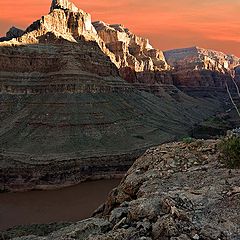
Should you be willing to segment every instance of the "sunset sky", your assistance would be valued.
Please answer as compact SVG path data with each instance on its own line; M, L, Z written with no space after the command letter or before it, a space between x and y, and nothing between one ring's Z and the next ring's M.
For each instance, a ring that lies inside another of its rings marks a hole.
M91 14L93 20L101 20L110 23L121 23L127 27L133 32L139 35L149 38L153 46L163 50L191 46L198 46L206 48L214 49L240 56L240 0L144 0L72 0L78 7ZM48 13L51 0L0 0L0 35L3 36L10 26L15 26L25 28L35 20Z

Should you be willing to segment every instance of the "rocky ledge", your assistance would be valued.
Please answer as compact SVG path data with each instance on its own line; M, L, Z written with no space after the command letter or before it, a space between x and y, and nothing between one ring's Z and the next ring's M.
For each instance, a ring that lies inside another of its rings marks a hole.
M222 165L220 159L220 154L218 150L218 140L197 140L190 143L180 142L176 142L155 147L146 151L144 155L139 158L130 169L118 187L111 192L105 204L95 212L94 217L71 225L51 233L47 236L27 236L15 239L21 239L52 240L57 239L120 240L140 240L162 239L179 240L225 240L229 239L234 240L240 239L240 228L239 224L240 220L240 191L239 170L229 170Z

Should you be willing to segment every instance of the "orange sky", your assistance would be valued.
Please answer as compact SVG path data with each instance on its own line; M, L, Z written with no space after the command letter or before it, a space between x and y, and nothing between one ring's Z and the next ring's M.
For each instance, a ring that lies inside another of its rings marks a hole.
M153 46L163 50L197 45L201 47L214 49L240 56L240 0L72 0L76 5L87 12L91 13L93 20L102 20L108 23L122 23L133 32L142 36L148 37ZM8 28L13 25L21 28L25 28L33 21L48 13L51 0L0 0L0 35L4 35Z

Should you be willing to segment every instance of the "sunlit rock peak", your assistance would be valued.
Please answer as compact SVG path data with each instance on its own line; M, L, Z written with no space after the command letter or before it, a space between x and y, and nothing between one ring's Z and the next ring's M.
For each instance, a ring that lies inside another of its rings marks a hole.
M73 3L68 1L69 0L52 0L51 9L50 7L50 11L51 13L54 9L58 9L69 10L73 12L78 12L79 10Z

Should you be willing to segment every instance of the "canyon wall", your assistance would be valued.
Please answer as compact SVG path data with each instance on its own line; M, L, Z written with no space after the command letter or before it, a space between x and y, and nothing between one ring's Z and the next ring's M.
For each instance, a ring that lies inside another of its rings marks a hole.
M162 51L154 48L150 45L149 40L135 35L122 25L118 24L109 25L101 21L92 23L100 37L104 42L109 51L115 55L115 60L114 62L118 67L120 71L120 75L126 80L131 83L141 83L147 85L157 83L167 83L171 82L171 77L168 71L170 68L166 61Z
M162 52L152 48L147 40L136 36L120 25L106 25L101 22L91 24L91 16L65 0L53 1L51 6L49 14L36 21L27 28L22 35L0 43L0 182L1 190L11 190L45 188L50 185L57 186L74 184L90 178L99 178L124 172L131 165L135 158L151 146L187 135L189 130L196 124L223 108L218 96L213 95L203 98L191 97L183 92L173 85L171 68L167 63ZM129 81L124 80L122 76Z
M161 85L174 85L188 92L194 90L198 91L200 89L203 91L225 91L225 82L231 83L234 68L240 64L240 60L236 56L230 55L215 51L196 47L180 49L176 49L163 52L161 50L155 49L150 45L149 40L135 35L122 25L118 24L110 25L100 21L92 23L101 39L103 40L107 49L115 55L115 65L119 68L120 76L138 88L148 90L150 86L156 90Z
M174 84L179 87L191 87L210 89L225 89L225 82L231 82L232 78L232 73L234 69L240 62L239 58L232 55L228 55L220 52L205 49L197 47L191 47L193 48L177 49L163 52L167 62L173 67L172 74Z

